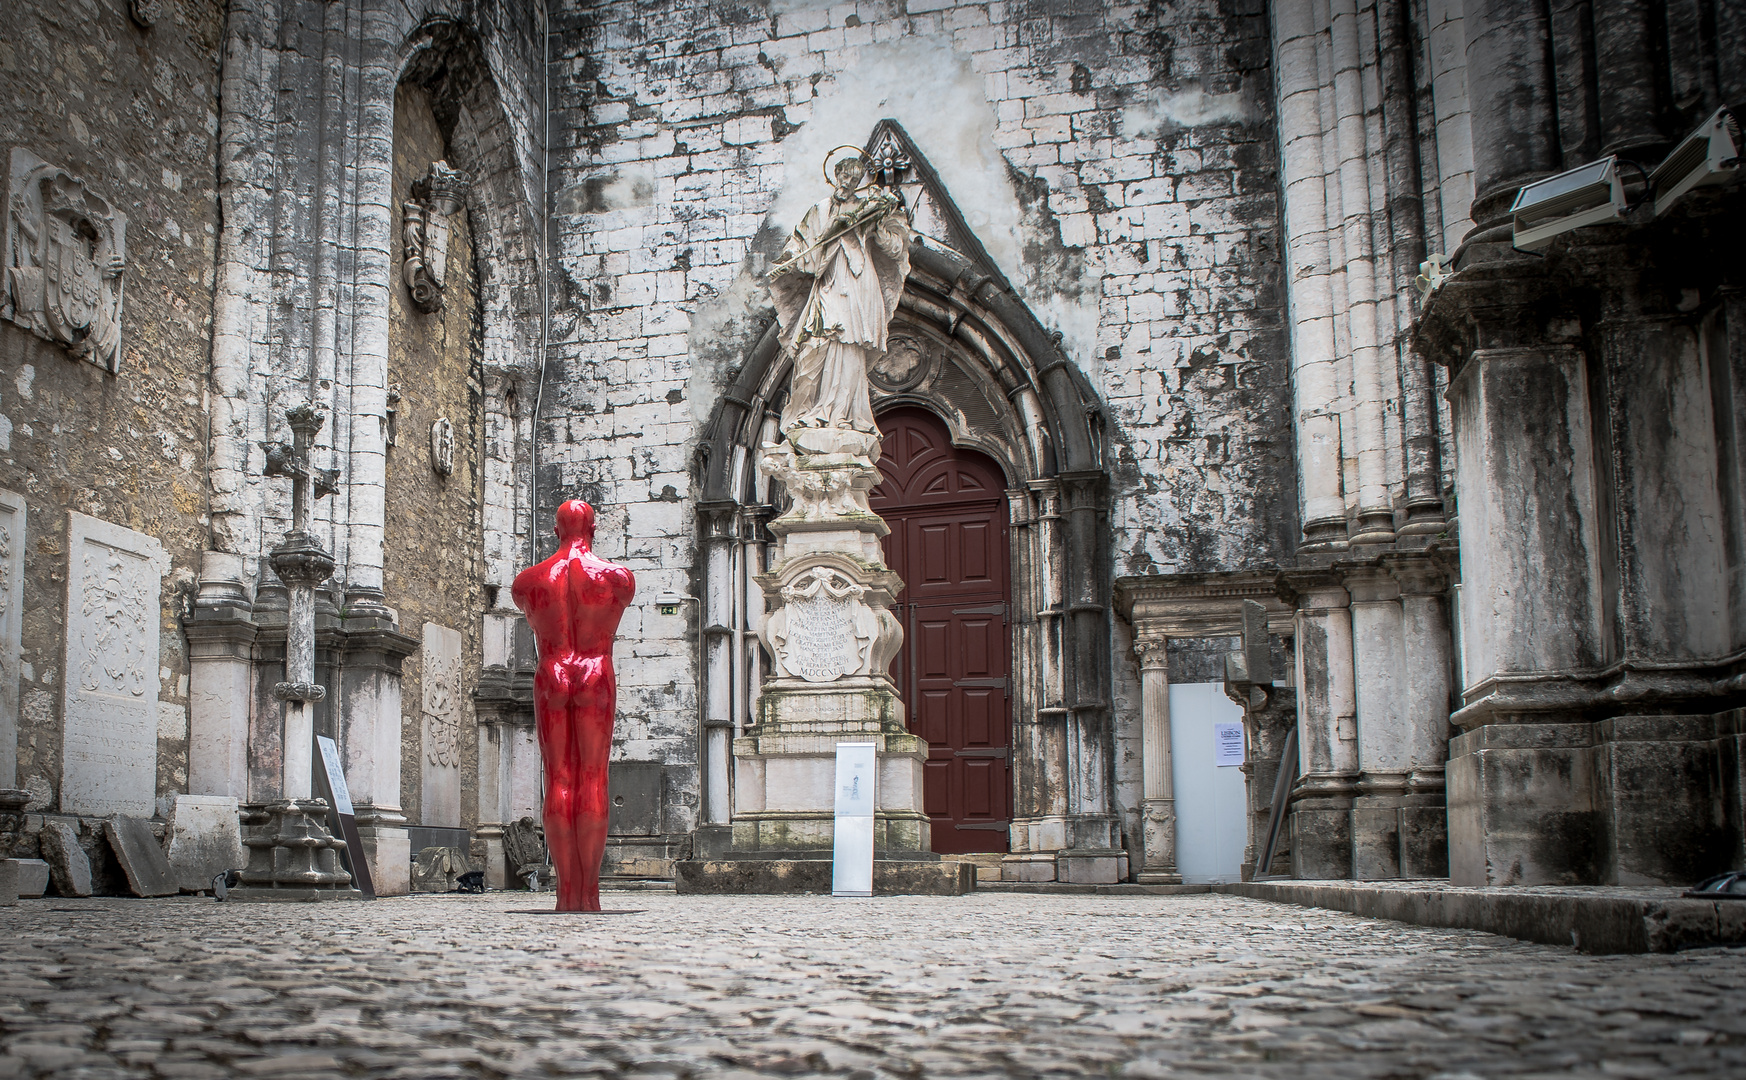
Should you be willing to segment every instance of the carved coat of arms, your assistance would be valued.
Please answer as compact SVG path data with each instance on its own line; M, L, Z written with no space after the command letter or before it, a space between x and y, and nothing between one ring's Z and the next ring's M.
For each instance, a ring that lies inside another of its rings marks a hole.
M462 208L469 181L465 175L449 167L445 160L432 163L426 176L412 185L413 200L403 203L403 253L402 274L415 307L428 314L441 310L446 282L446 261L451 229L449 218Z
M0 315L27 328L39 336L66 346L73 353L113 372L119 370L126 217L65 170L44 162L20 147L11 153L4 258L5 280Z

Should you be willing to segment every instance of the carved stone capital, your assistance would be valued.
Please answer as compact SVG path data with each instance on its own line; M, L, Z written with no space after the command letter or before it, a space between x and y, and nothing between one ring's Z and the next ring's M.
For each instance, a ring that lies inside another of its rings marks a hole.
M271 551L270 560L273 570L280 580L289 586L303 585L312 587L319 584L330 576L335 566L335 560L328 554L314 535L306 532L291 532Z
M1142 669L1167 668L1168 638L1161 637L1145 637L1136 639L1133 645L1133 651Z
M287 702L319 702L326 698L326 688L320 684L309 682L280 682L273 685L271 693L276 700Z

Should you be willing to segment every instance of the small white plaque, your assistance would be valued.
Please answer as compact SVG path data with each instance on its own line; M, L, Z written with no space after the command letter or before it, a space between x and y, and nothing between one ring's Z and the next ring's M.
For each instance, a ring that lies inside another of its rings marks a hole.
M355 816L354 810L339 753L335 741L329 737L317 735L316 739L334 800L334 808L339 814Z
M837 743L835 792L833 896L872 896L877 755L875 743Z
M1244 726L1241 722L1216 722L1214 726L1215 730L1216 766L1241 766L1246 762Z

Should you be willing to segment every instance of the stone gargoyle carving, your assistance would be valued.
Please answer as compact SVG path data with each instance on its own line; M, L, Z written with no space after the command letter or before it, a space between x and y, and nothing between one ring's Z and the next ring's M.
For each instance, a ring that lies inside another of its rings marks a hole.
M120 364L126 217L65 169L46 163L21 147L11 152L4 260L5 284L0 316L27 328L40 337L65 346L75 355L114 373Z
M412 201L404 202L402 273L413 303L422 312L433 313L442 309L446 275L446 258L450 235L450 216L462 208L469 180L465 175L440 160L432 163L426 176L412 185Z

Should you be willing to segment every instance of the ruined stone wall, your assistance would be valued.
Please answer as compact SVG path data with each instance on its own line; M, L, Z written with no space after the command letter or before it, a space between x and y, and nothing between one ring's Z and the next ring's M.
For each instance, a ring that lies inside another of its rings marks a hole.
M387 458L387 500L385 508L384 587L406 633L421 636L427 622L459 632L462 643L458 666L451 665L443 642L428 634L420 651L407 658L402 667L402 806L410 822L454 827L476 821L477 735L471 696L481 667L482 562L480 490L484 454L479 277L467 210L452 215L442 310L428 313L416 308L405 280L391 282L389 378L395 414ZM394 191L404 199L448 149L427 93L418 86L402 84L395 94ZM439 798L440 808L424 806L426 772L438 777L439 789L453 785L455 801ZM441 434L432 430L442 420L449 421L449 473L440 472ZM400 237L406 209L395 207L395 235Z
M127 0L15 1L0 15L0 82L7 88L0 116L0 156L21 148L74 174L127 218L119 372L112 374L12 322L0 320L0 485L26 497L18 780L46 796L46 808L57 809L63 744L61 711L68 576L68 510L74 510L154 536L170 555L159 616L159 721L156 784L158 796L186 790L188 751L188 660L179 620L191 596L206 519L205 400L218 210L215 192L219 64L225 5L219 0L179 0L161 5L150 29L130 20Z
M694 581L693 444L725 380L771 317L758 277L807 204L825 192L819 161L834 145L863 143L879 118L898 119L927 157L979 240L1107 404L1114 574L1201 571L1279 562L1297 529L1279 279L1278 202L1266 22L1259 4L1136 5L1062 0L983 4L922 0L834 5L791 1L652 9L609 1L554 4L554 342L543 445L542 505L575 493L602 502L601 550L636 569L643 595ZM627 616L621 649L620 757L695 761L693 624L640 607ZM1118 647L1117 702L1133 696L1131 663ZM1122 766L1122 803L1134 801L1132 768Z

